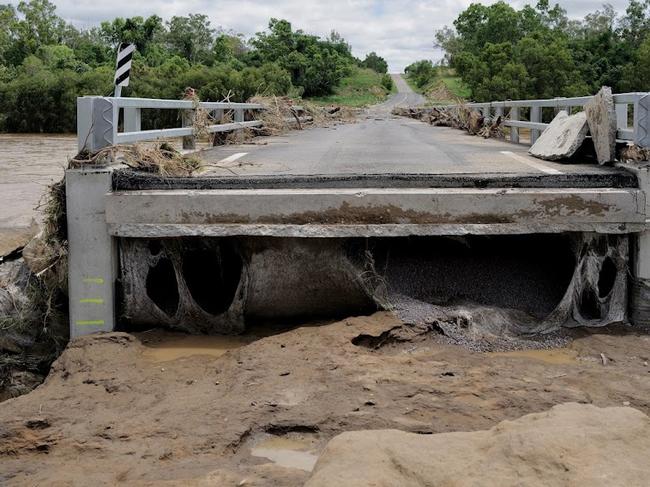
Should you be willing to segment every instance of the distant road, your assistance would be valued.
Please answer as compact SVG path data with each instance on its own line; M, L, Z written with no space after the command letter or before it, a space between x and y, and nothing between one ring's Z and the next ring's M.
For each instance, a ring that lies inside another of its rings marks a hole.
M426 101L425 97L417 93L415 93L402 76L401 74L390 74L397 88L397 93L393 95L385 102L373 108L391 109L397 106L412 106L423 105Z

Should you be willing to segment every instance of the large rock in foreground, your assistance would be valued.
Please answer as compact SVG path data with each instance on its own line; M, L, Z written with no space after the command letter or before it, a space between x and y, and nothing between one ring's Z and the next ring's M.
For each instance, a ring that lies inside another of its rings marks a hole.
M587 135L588 129L587 117L584 111L570 116L566 111L560 111L533 145L529 148L529 153L534 156L542 159L553 160L565 159L573 156L583 143Z
M553 407L547 412L527 415L514 421L503 421L488 431L446 433L427 436L393 430L361 431L341 434L328 443L306 487L339 486L407 487L424 485L454 487L560 486L621 487L647 486L650 475L648 456L650 449L650 418L638 410L622 407L600 408L590 405L568 403Z

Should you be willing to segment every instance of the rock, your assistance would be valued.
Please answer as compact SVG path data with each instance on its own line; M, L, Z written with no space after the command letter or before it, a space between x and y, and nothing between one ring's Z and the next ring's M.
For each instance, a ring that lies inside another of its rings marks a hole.
M592 487L618 486L633 487L647 486L650 467L646 454L650 449L650 418L638 410L618 407L600 408L591 405L568 403L556 406L546 412L526 415L514 421L503 421L488 431L444 433L426 436L394 430L363 431L343 433L330 441L318 461L305 487L344 486L419 486L423 485L465 487L480 485L484 487L525 486L530 487L588 485Z
M571 157L580 147L583 143L587 135L588 127L586 115L583 111L573 115L568 115L566 111L560 111L547 128L530 148L529 153L534 156L542 159L551 160L565 159Z
M615 106L611 88L607 87L602 87L600 91L585 106L585 111L589 128L595 148L597 157L599 164L604 164L612 161L616 159L616 146L617 122Z

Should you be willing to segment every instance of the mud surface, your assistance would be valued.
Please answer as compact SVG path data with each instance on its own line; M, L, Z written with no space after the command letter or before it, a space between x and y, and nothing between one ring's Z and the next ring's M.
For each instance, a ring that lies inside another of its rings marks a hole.
M198 338L153 331L136 334L114 333L76 339L54 364L48 380L31 393L0 404L0 482L4 485L112 485L120 481L130 485L239 485L280 486L303 485L315 458L330 438L344 431L391 428L424 434L488 429L504 419L513 419L566 402L591 403L601 407L627 405L650 413L650 337L627 328L604 328L591 331L573 330L573 339L561 349L500 353L480 353L444 343L438 329L414 330L387 312L288 330L254 329L239 339ZM391 331L401 339L386 339Z

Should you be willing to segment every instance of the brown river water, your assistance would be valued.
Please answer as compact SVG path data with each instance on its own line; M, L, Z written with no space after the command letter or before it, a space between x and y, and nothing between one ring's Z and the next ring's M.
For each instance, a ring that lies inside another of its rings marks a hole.
M21 245L25 235L32 233L35 226L31 223L40 221L41 215L37 208L47 186L61 178L68 159L76 154L76 135L30 134L0 134L0 256L12 250L12 247Z

